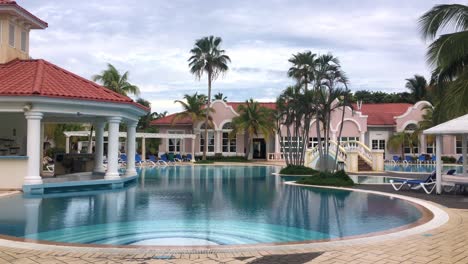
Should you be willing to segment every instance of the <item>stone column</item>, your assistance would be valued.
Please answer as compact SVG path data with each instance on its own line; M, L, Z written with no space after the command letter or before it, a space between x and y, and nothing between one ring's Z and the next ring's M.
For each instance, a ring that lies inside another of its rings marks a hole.
M121 121L121 117L109 117L108 120L108 158L107 156L108 163L107 170L105 176L105 180L111 180L120 179L118 168L118 156L119 152L118 148L119 142L119 125Z
M66 136L65 149L65 153L68 154L70 153L70 137L68 136Z
M372 157L372 170L375 171L384 171L384 150L373 150L371 151Z
M104 146L104 129L105 125L103 122L99 122L94 124L95 130L95 148L94 159L95 163L94 172L97 173L104 173L105 171L104 167L103 166Z
M195 158L195 145L196 137L194 137L196 136L192 137L191 148L192 158L191 162L195 162L196 161Z
M126 140L127 146L126 145L127 151L127 160L126 175L128 176L132 176L136 175L135 163L136 145L136 130L137 122L133 121L129 121L131 122L127 122L127 142Z
M346 162L347 172L358 172L358 157L359 155L357 150L350 150L348 151L347 152L347 158Z
M142 141L141 141L142 146L141 147L142 151L141 155L142 154L141 156L143 161L147 160L146 159L146 140L145 136L142 136Z
M40 159L41 153L41 141L40 137L41 125L41 121L44 114L37 112L26 112L25 116L27 120L27 154L28 158L27 167L27 174L25 175L24 182L25 185L36 184L42 184L42 179L40 175L41 165L42 163Z

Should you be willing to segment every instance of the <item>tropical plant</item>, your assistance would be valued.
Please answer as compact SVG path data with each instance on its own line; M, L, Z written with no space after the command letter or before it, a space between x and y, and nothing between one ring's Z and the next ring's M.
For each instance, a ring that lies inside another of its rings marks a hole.
M419 24L423 38L432 42L429 46L427 53L427 58L430 65L433 69L433 73L440 100L435 104L434 118L439 122L459 116L468 113L468 104L465 103L468 96L468 6L461 4L444 4L437 5L420 17Z
M221 100L225 102L227 102L227 97L222 94L224 93L219 92L218 93L214 95L214 100Z
M185 101L179 100L175 100L174 103L178 103L182 106L183 110L182 112L176 114L172 122L175 124L179 119L189 118L194 123L199 122L205 120L208 110L211 114L215 112L213 108L207 109L205 106L207 96L200 94L196 93L192 95L186 94L184 96ZM212 126L211 121L211 115L207 123L210 126Z
M402 157L404 157L404 147L407 146L410 148L410 152L412 155L414 147L418 145L419 143L418 134L417 132L413 132L401 131L403 132L398 132L393 134L388 140L387 144L387 148L390 150L397 151L399 148L401 151Z
M405 87L412 92L411 93L411 94L414 100L414 103L423 100L425 100L427 95L428 84L424 76L418 75L414 75L414 77L406 79L406 83Z
M308 89L308 85L314 80L316 67L316 54L314 54L310 51L306 51L304 52L300 52L293 55L293 57L288 60L292 65L288 71L288 76L293 78L297 81L298 85L303 86L305 91L309 90Z
M44 140L47 141L54 140L54 141L56 148L64 149L65 147L65 137L64 132L67 131L79 131L83 129L83 126L79 124L64 124L46 123L44 127Z
M120 73L110 62L107 66L107 69L102 71L101 74L95 75L91 78L96 82L100 82L104 86L109 89L120 94L125 95L132 94L138 96L140 92L139 88L128 81L129 76L129 72L127 70L124 74L120 74Z
M245 133L246 139L246 149L245 158L248 159L254 136L261 134L266 138L267 138L274 132L275 128L275 124L273 118L273 114L272 110L262 106L257 102L252 99L248 99L244 104L239 105L237 111L239 114L239 116L233 118L232 123L232 130L230 133L230 137L234 137L236 135L240 133Z
M209 36L196 40L195 45L190 51L192 56L188 59L191 73L195 75L200 80L204 73L207 75L208 83L208 94L206 106L207 109L205 119L205 123L208 123L210 110L211 94L212 82L218 78L222 74L228 71L228 63L230 62L230 58L226 55L224 50L220 48L222 40L220 37ZM206 160L206 153L208 146L208 140L205 140L205 146L203 150L203 160ZM204 138L208 138L208 126L205 125Z

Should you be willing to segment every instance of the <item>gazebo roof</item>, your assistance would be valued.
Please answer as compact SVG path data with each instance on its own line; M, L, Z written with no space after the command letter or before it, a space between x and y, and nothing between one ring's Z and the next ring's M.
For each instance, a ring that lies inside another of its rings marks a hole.
M5 64L0 64L0 96L26 96L58 98L116 103L130 104L147 111L150 109L135 102L129 97L122 95L68 71L44 60L21 60L17 59Z
M468 114L463 116L462 116L443 123L431 128L424 131L424 134L441 135L453 135L468 134Z

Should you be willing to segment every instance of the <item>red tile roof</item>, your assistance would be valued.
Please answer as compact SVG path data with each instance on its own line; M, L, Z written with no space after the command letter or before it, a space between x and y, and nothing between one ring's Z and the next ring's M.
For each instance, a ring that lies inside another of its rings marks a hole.
M163 118L158 119L151 122L151 125L172 125L174 117L176 116L176 113L167 116ZM173 124L176 125L192 125L193 123L191 119L189 118L185 118L178 120ZM225 104L232 107L237 113L237 109L239 105L246 104L243 102L228 102ZM276 104L273 102L269 102L267 103L260 103L260 105L270 109L276 109Z
M373 104L369 104L363 103L360 111L361 111L363 115L368 115L367 125L395 125L394 117L398 116L406 112L408 108L412 106L412 104L404 103L393 103ZM355 111L359 111L356 105L354 105Z
M5 64L0 64L0 96L39 96L55 98L62 98L95 101L131 104L148 111L149 109L141 105L134 102L131 98L117 93L95 83L70 72L44 60L19 60L17 59Z
M42 20L25 9L16 3L16 1L4 0L0 0L0 7L3 6L10 6L15 8L19 11L29 16L34 19L36 23L40 24L41 27L44 28L48 27L48 23Z

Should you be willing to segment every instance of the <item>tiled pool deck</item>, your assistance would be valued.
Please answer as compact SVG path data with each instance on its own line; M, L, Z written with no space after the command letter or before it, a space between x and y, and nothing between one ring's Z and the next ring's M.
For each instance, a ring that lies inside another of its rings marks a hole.
M468 263L468 206L464 206L465 197L461 195L454 198L448 197L447 207L437 204L444 199L443 195L429 204L443 210L450 216L448 222L434 229L417 234L408 235L404 237L390 237L381 240L369 239L362 239L358 242L326 243L316 243L311 247L278 246L273 249L253 247L219 253L215 251L207 253L195 252L191 254L172 253L159 249L144 248L138 249L129 249L125 248L113 249L58 247L40 244L33 244L0 240L0 263L286 263L290 264L301 263L344 263L348 264L361 263ZM383 187L373 186L371 190L389 192L387 185ZM402 192L402 194L420 198L429 197L416 195L412 192ZM450 208L453 200L459 201L454 207L466 209Z

